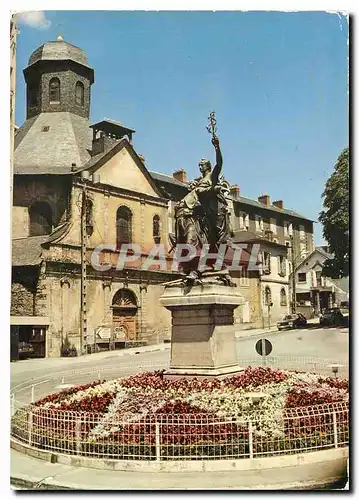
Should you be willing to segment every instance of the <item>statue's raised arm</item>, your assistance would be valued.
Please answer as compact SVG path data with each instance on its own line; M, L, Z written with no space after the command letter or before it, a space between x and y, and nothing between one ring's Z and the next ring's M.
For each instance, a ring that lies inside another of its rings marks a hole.
M212 139L212 143L215 149L216 153L216 163L215 167L214 167L211 175L212 179L212 185L215 186L218 184L219 176L220 176L222 171L223 159L222 154L220 149L219 140L217 136L213 135Z

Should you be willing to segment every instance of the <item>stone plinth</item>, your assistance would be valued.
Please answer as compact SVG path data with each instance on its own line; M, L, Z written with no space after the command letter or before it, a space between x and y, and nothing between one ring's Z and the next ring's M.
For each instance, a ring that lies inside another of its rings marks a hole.
M169 376L182 376L187 375L200 377L217 376L225 376L242 370L237 363L237 357L233 310L244 302L244 298L239 294L235 287L227 286L220 284L204 283L187 288L183 286L167 286L160 300L161 304L172 312L171 357L170 368L164 375Z

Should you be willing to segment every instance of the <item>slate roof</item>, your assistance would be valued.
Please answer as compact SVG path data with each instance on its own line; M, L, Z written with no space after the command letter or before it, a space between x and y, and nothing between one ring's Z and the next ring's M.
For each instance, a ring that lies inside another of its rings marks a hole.
M234 203L241 203L246 205L250 205L261 209L268 210L280 213L285 214L314 222L316 222L294 211L286 209L281 209L273 205L271 205L268 207L258 201L243 197L233 198L232 199ZM180 186L187 189L187 184L181 182L173 178L172 176L156 172L149 172L155 180L169 184L167 185Z
M315 247L311 253L305 257L303 259L297 266L297 268L301 267L306 262L316 253L319 253L327 259L331 259L334 258L321 247L319 246L320 247Z
M234 202L242 203L248 205L255 206L255 207L280 213L289 215L293 217L297 217L302 219L312 221L310 222L315 222L307 217L300 214L294 211L287 209L281 209L273 205L268 206L268 207L261 203L255 200L251 200L251 199L240 196L238 199L233 199Z
M89 160L79 169L78 169L72 173L76 174L85 170L91 171L92 167L100 167L107 161L115 154L123 148L126 148L132 158L136 164L145 176L153 188L161 198L162 197L166 198L166 194L159 184L154 180L151 174L147 169L143 161L137 153L133 147L126 138L123 138L119 140L114 140L112 144L106 149L102 152L94 156Z
M62 40L58 40L54 41L47 42L42 45L33 52L30 57L28 63L29 66L41 60L71 60L83 65L89 67L87 55L82 49Z
M150 171L151 176L156 180L158 181L167 183L177 185L184 188L184 189L188 189L186 183L183 183L173 178L172 176L152 171Z
M46 242L47 243L53 243L58 241L62 239L68 232L71 226L71 222L67 221L54 229L52 233L47 237Z
M317 246L316 248L315 246L315 250L318 250L320 252L329 259L331 259L333 257L327 250L328 247L321 246Z
M48 235L43 235L17 239L12 240L12 266L35 266L41 263L41 256L42 250L41 244L45 242L48 238Z
M91 158L89 151L92 145L92 132L89 127L89 119L67 112L58 112L54 113L42 113L25 121L18 131L15 137L14 168L14 174L70 174L72 162L79 168ZM44 131L43 127L49 127L48 131Z
M98 122L92 125L91 124L91 128L104 130L103 131L116 134L119 131L124 133L126 132L130 132L134 133L136 131L135 130L124 126L121 122L106 118L105 118L100 122Z
M110 147L107 148L102 152L89 158L81 167L74 172L78 173L84 170L89 170L94 166L103 158L104 158L108 153L110 158L110 153L118 143L119 143L124 140L122 139L118 140L116 140L112 143Z

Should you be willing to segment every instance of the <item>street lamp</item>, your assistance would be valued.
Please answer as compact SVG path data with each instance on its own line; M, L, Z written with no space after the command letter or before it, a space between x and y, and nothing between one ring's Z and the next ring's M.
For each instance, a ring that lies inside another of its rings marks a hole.
M343 366L342 364L331 364L327 366L329 369L330 367L333 373L335 378L337 378L337 375L340 367L344 367Z

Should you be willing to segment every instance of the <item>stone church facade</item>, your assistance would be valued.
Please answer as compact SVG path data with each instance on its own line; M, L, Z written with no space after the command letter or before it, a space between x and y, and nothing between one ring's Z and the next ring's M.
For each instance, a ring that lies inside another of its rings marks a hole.
M105 120L89 127L90 95L94 74L83 51L60 39L45 44L33 53L24 72L27 86L27 118L16 134L14 160L12 296L11 313L12 334L22 341L34 344L39 355L60 356L65 344L75 347L78 354L97 347L117 347L136 342L156 342L170 337L170 313L158 304L162 288L160 284L175 278L175 274L154 266L145 271L140 270L141 260L120 270L97 271L91 264L92 251L99 245L113 246L112 250L100 255L116 262L121 244L136 243L142 248L142 262L154 244L162 243L167 251L168 215L168 200L148 171L132 145L133 131L112 120ZM82 269L86 253L85 273ZM83 238L83 223L86 227Z
M172 263L168 245L168 233L174 232L173 204L188 192L186 172L180 169L171 176L148 171L143 157L136 152L133 143L134 130L108 118L94 124L89 122L92 84L95 76L84 51L59 38L55 41L46 43L33 52L24 71L26 86L26 120L15 134L12 222L12 274L11 329L12 346L22 342L31 343L37 356L61 356L71 349L79 354L100 349L118 348L140 343L153 343L170 339L171 318L169 312L158 303L164 284L180 276L171 267ZM294 245L296 255L313 250L313 222L294 212L284 209L282 201L270 203L268 195L259 197L258 202L241 197L238 186L231 186L232 224L235 231L235 242L248 244L248 252L256 243L261 249L257 269L248 270L249 253L245 254L242 270L233 272L233 278L245 300L235 313L235 321L249 327L264 326L279 319L290 310L290 260L288 256L288 244ZM126 243L138 245L141 250L141 257L118 267L120 251ZM144 269L143 265L155 245L163 245L166 265L156 262ZM92 265L96 250L102 245L106 246L99 256L100 270Z

